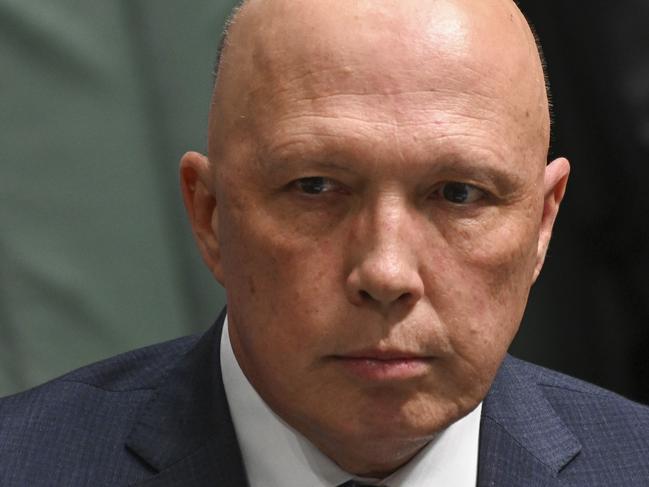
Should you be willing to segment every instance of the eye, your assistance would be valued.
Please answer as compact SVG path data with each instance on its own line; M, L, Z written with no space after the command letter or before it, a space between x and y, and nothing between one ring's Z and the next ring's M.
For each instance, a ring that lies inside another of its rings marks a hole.
M471 204L485 197L485 192L467 183L455 182L448 182L443 184L439 190L439 195L445 200L452 203L461 205L462 204Z
M332 191L337 189L337 184L333 181L324 177L305 177L297 180L292 184L301 192L311 195L316 195Z

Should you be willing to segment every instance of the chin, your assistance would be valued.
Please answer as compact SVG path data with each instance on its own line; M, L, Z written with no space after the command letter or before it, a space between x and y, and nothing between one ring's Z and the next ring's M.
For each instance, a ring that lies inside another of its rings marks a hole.
M407 462L423 448L442 430L446 427L448 420L442 421L406 415L398 415L389 420L369 421L365 420L351 428L347 424L342 426L344 432L335 444L353 445L354 457L349 464L339 464L342 468L351 473L367 477L384 477L391 473ZM339 451L335 449L328 451L324 450L334 461L351 461L344 456L336 456Z
M476 407L479 401L472 401L468 404L461 405L456 402L430 397L422 394L417 397L402 402L392 401L387 404L375 401L373 407L359 410L355 429L355 434L370 441L385 441L389 439L406 443L428 441L451 424L465 416ZM367 411L372 411L368 415Z

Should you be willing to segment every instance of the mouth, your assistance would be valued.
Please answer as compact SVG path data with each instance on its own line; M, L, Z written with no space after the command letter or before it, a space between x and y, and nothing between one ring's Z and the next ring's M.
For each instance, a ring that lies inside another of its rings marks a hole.
M335 362L347 373L357 379L373 382L396 381L402 381L414 379L429 374L434 359L433 357L398 351L384 351L372 350L351 353L334 357Z

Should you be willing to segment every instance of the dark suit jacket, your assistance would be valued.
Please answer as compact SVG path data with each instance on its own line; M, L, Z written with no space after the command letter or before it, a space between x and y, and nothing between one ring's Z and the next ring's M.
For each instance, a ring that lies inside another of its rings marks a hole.
M219 347L222 318L201 338L188 337L131 352L79 370L44 385L0 401L0 487L79 486L128 486L150 487L191 486L246 486L246 477L226 401L220 371ZM649 486L649 409L591 385L509 357L504 362L484 403L480 432L479 486Z

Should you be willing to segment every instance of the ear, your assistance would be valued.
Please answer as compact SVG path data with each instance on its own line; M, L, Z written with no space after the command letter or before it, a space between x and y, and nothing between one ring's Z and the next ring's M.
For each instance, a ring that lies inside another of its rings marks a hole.
M214 173L206 156L195 152L187 152L182 158L180 164L180 182L185 206L196 241L204 261L217 280L223 285L223 276L221 265L218 231L218 205L214 188Z
M533 283L538 278L545 259L552 232L553 227L559 208L561 202L565 193L567 183L570 170L570 166L568 160L564 158L559 158L547 165L545 169L544 184L544 204L537 251L537 259L533 277Z

